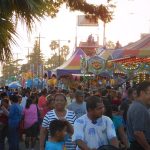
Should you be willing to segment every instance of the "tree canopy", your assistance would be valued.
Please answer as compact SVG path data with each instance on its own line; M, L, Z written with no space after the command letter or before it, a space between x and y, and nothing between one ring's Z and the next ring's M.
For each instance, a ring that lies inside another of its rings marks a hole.
M18 20L21 20L27 27L28 31L32 31L32 28L36 20L40 20L42 18L46 16L55 17L58 12L61 5L64 4L72 11L78 10L86 14L87 15L91 15L94 17L92 18L100 19L105 22L110 22L112 19L112 9L113 5L111 5L110 0L106 0L108 1L108 5L104 5L102 4L98 6L91 4L87 3L86 0L4 0L0 1L0 61L4 61L10 58L11 56L11 45L12 43L16 44L14 37L18 37L18 35L16 31L16 28Z

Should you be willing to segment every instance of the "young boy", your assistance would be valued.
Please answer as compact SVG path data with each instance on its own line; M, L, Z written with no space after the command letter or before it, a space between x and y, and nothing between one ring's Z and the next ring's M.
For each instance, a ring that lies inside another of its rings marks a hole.
M46 143L45 150L66 150L66 148L64 144L65 137L66 139L67 137L67 131L68 125L67 121L61 120L53 120L50 124L49 131L50 129L50 136L51 136L47 142Z

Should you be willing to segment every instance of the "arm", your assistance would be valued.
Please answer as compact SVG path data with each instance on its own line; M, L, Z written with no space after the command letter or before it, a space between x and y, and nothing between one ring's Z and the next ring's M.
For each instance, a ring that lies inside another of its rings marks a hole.
M115 128L113 123L111 119L107 117L107 129L106 133L107 131L107 136L110 144L116 147L119 147L119 143L117 139Z
M40 135L40 150L44 150L44 147L46 136L48 132L46 128L42 127L41 126Z
M127 136L124 130L124 127L122 126L121 125L118 129L119 136L121 140L121 141L125 147L126 148L128 148L129 147L128 142Z
M118 148L119 148L119 146L118 139L115 137L109 140L110 144Z
M143 132L141 131L134 131L134 134L137 141L145 150L150 150L150 146L147 141Z
M6 106L1 106L2 111L3 109L4 114L8 116L9 115L9 111L4 107Z
M95 150L97 149L92 149L88 148L88 146L81 140L77 140L76 142L78 146L81 150Z

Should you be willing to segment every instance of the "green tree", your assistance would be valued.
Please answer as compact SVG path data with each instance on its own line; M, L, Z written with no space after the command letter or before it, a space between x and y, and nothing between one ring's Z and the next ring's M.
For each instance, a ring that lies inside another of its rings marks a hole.
M54 52L53 56L49 59L48 60L46 64L46 66L49 66L48 69L53 69L59 66L65 62L67 57L69 53L69 46L67 45L62 45L64 46L60 47L60 42L58 41L51 41L50 46L51 51Z
M18 63L17 62L12 60L10 60L6 61L3 65L2 72L3 78L5 81L9 79L13 76L18 76L19 74L19 68L20 70Z
M102 5L102 4L98 6L92 4L88 4L85 0L1 0L0 3L0 61L5 61L5 60L10 58L11 56L11 45L12 43L16 44L15 39L14 37L18 37L18 35L16 31L16 27L18 20L21 20L26 26L28 30L28 31L32 31L32 28L36 20L40 20L40 19L45 17L46 16L55 17L58 12L61 5L65 3L68 8L70 8L70 11L73 11L78 10L83 12L87 15L91 15L96 19L100 19L105 22L110 22L112 19L112 9L114 6L109 2L112 0L108 0L108 5Z
M66 62L66 59L69 53L69 46L65 45L63 45L60 50L60 54L63 58Z
M30 58L27 64L22 65L21 70L22 72L26 72L31 71L31 66L32 67L35 69L33 70L36 75L39 75L40 71L39 70L39 65L43 65L44 64L43 53L42 55L41 50L39 46L39 42L36 40L32 51L34 52L30 53L28 57Z
M50 45L49 45L51 50L54 51L55 54L57 54L57 51L55 50L58 50L60 45L59 44L58 42L53 40L54 41L51 41Z

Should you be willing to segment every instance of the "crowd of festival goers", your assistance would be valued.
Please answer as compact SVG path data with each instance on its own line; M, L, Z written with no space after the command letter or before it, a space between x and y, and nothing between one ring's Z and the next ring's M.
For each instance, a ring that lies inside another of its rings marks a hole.
M24 142L26 150L34 150L38 141L40 150L118 150L150 150L150 113L149 109L150 103L150 81L145 81L133 87L128 87L122 92L109 86L91 91L81 86L75 89L64 90L56 87L52 89L43 89L40 91L36 89L10 89L7 87L0 89L0 150L5 150L6 146L11 150L22 150L19 146L20 141Z

